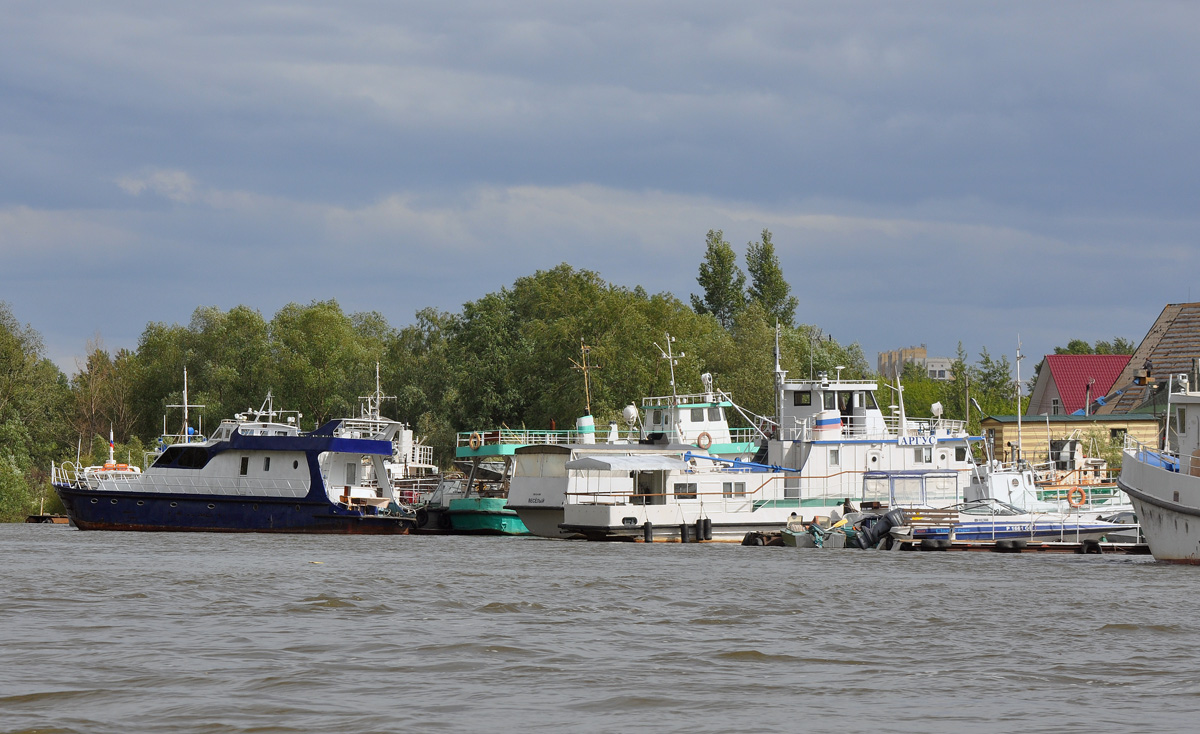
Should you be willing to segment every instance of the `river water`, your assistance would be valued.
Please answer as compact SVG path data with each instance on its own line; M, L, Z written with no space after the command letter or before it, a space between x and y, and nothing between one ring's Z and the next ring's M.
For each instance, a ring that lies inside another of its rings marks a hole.
M1200 724L1200 569L1157 564L1147 557L964 553L899 553L718 545L606 544L521 538L437 537L341 537L83 532L62 526L0 524L0 732L200 732L204 733L523 732L975 731L1024 732L1196 731Z

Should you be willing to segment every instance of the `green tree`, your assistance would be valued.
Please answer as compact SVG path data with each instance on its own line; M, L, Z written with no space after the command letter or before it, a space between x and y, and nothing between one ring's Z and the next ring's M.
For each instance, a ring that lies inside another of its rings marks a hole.
M699 314L712 314L723 327L728 328L733 324L734 317L746 305L745 276L736 263L736 255L729 243L725 241L722 230L711 230L707 233L706 252L700 267L697 280L703 291L703 297L692 294L691 299L693 309Z
M67 379L45 355L40 335L29 325L22 326L16 319L7 303L0 301L0 521L18 520L38 508L37 498L48 497L46 510L57 511L62 509L53 496L47 494L49 465L60 458L65 449L69 432L67 417L71 398Z
M790 286L784 278L771 238L769 230L763 229L760 242L748 242L746 257L747 267L751 282L747 292L749 302L757 303L765 310L769 318L789 327L793 325L798 299L790 294Z

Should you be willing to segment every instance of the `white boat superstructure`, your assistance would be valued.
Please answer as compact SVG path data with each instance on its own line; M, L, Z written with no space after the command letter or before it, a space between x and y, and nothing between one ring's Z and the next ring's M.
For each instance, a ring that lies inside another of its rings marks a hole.
M849 501L895 506L942 506L961 501L975 468L968 435L963 421L907 418L900 394L895 412L885 417L874 396L878 386L874 381L829 379L824 373L811 380L789 381L776 362L777 418L770 421L764 448L751 462L666 442L624 447L613 445L518 448L509 501L531 532L548 537L586 537L596 539L642 539L648 522L655 540L678 538L700 520L715 539L739 540L750 530L776 529L793 516L828 516Z
M1175 450L1144 445L1127 435L1118 485L1130 497L1150 551L1157 560L1195 564L1200 564L1200 392L1186 391L1188 380L1186 375L1172 376L1172 383L1182 385L1186 390L1179 393L1168 392L1168 435L1175 438Z

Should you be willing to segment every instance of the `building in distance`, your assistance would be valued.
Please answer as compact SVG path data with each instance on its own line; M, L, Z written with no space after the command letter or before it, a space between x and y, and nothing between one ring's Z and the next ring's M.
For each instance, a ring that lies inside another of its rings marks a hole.
M952 372L953 359L946 357L928 357L926 345L922 345L878 353L878 372L885 379L892 380L902 373L905 365L910 363L919 365L924 369L930 379L947 381L953 379Z

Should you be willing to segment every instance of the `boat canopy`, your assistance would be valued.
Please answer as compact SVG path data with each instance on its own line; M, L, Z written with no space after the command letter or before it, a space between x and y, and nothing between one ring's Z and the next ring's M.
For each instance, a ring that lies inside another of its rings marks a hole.
M570 470L629 471L682 471L690 467L682 460L659 455L642 456L630 455L618 455L601 457L589 456L579 458L566 462L565 467Z

